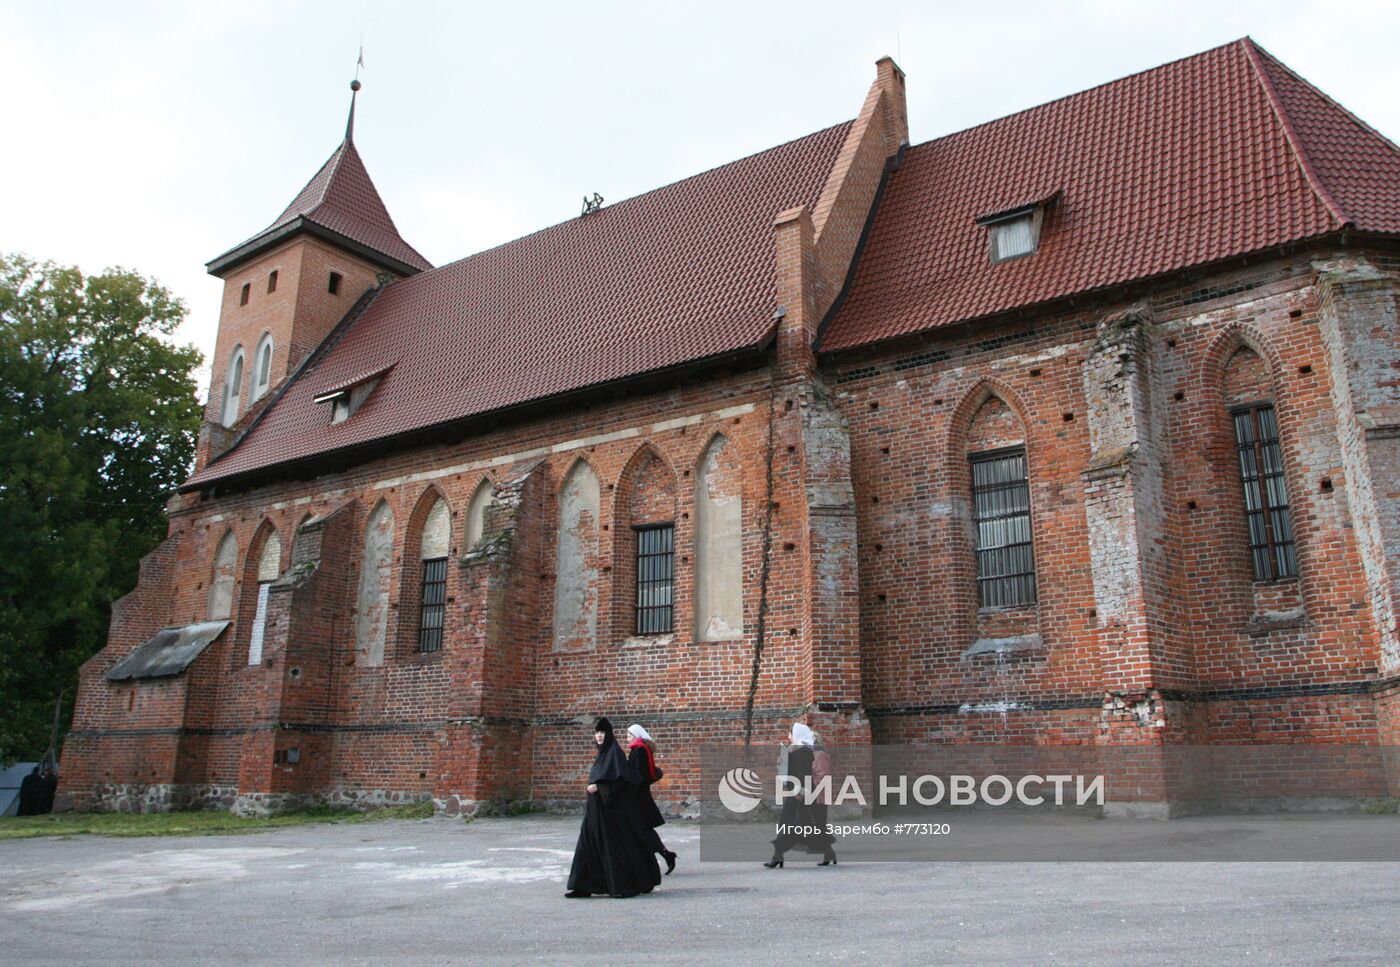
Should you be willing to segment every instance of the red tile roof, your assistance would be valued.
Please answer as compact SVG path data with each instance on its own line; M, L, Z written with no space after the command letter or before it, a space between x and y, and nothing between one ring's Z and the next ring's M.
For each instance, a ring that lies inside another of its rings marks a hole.
M347 240L361 249L363 254L404 274L430 269L432 265L401 237L366 169L352 140L347 137L275 221L260 233L209 262L210 271L218 273L232 268L302 227L329 231L335 241Z
M190 488L286 462L376 441L591 386L760 346L775 326L773 219L783 209L815 204L849 126L847 122L390 285L287 386L233 448L186 482ZM331 426L329 407L312 399L393 363L372 395L350 419ZM301 195L314 198L319 175Z
M1400 233L1400 150L1248 40L1242 40L909 149L889 181L844 303L821 336L820 350L836 351L1324 235L1350 225L1362 231ZM1045 216L1039 248L1034 255L993 265L988 255L987 232L975 219L1060 192Z

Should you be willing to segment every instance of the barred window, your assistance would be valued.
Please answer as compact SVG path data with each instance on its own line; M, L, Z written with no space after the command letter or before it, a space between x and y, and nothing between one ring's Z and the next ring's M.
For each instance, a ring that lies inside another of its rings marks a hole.
M446 597L447 557L441 557L422 561L423 571L419 639L419 650L424 653L440 650L442 646Z
M669 523L636 527L637 547L637 562L636 633L640 635L668 633L673 630L674 524Z
M1297 568L1292 521L1286 491L1276 415L1272 403L1257 403L1231 410L1237 444L1255 580L1268 581L1297 576Z
M1036 598L1026 454L1023 448L1018 447L971 455L975 523L978 597L980 607L1005 607L1035 603Z

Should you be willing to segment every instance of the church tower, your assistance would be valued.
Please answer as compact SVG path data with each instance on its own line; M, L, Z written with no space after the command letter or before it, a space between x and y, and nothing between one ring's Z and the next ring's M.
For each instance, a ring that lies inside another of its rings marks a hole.
M305 187L267 228L207 263L208 272L225 282L208 399L196 454L196 471L225 451L298 366L331 332L365 292L383 282L432 268L431 264L400 236L353 142L355 98L361 84L355 80L344 139Z

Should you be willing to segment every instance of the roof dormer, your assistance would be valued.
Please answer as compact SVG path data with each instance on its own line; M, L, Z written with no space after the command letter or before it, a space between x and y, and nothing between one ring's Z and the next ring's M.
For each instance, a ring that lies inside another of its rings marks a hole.
M1006 208L976 218L976 223L988 229L988 249L990 258L993 263L1008 261L1034 254L1038 250L1042 224L1047 210L1059 200L1060 192L1056 191L1033 201Z

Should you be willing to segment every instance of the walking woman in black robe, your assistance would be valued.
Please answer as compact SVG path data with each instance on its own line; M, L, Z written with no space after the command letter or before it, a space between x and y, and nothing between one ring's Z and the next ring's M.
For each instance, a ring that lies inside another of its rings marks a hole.
M614 897L629 897L649 892L660 883L660 874L647 833L653 832L641 816L639 797L641 778L616 742L610 721L601 717L594 725L596 756L589 774L587 804L568 882L567 897L578 898L604 894Z
M650 832L649 842L654 853L661 855L666 864L666 875L674 871L677 858L677 853L667 850L656 829L666 822L653 798L650 787L662 777L663 771L655 764L655 748L652 738L645 728L637 723L628 727L630 740L627 752L628 758L641 777L640 802L642 816Z
M784 853L797 846L809 853L822 853L820 865L832 865L837 862L833 847L835 839L827 830L827 804L819 798L811 804L807 804L805 792L808 779L815 786L817 780L813 778L813 765L816 754L814 747L815 736L810 727L803 723L795 723L791 730L785 774L797 780L801 791L784 799L779 821L783 831L771 841L774 848L772 859L762 865L768 868L781 868L784 864ZM810 830L810 832L793 832L794 829Z

